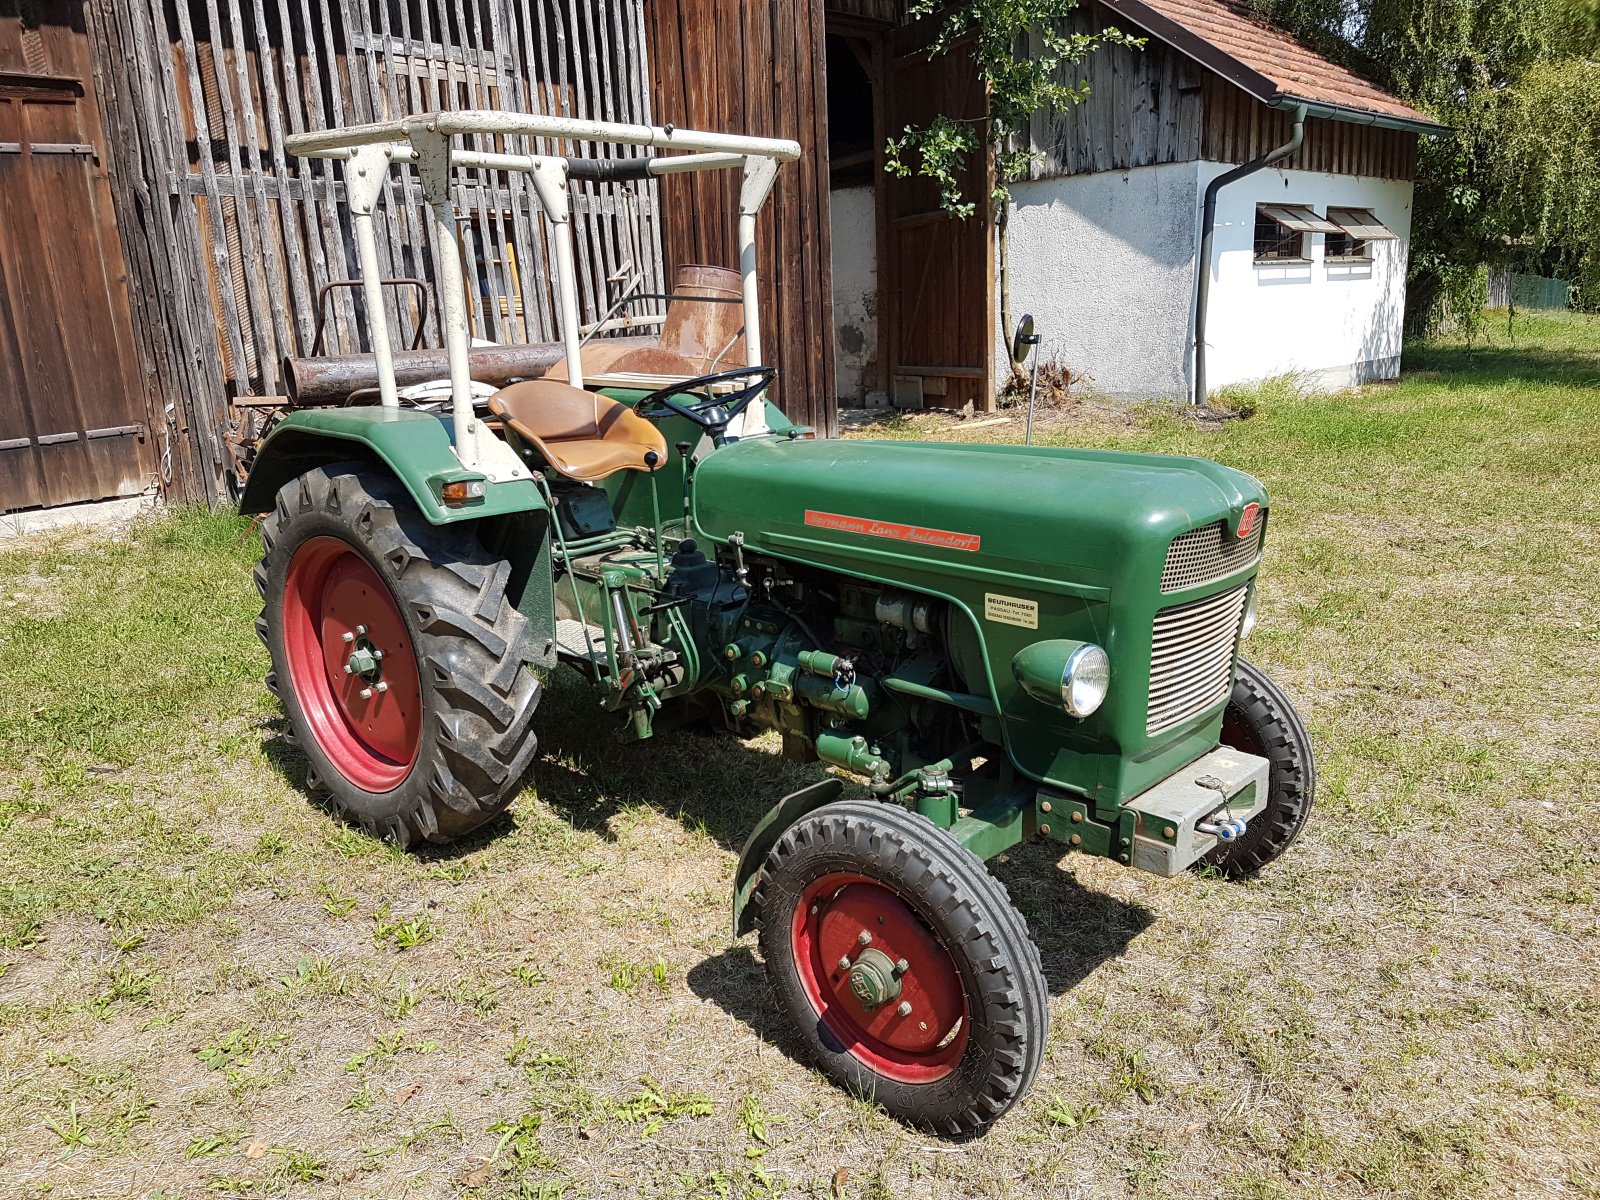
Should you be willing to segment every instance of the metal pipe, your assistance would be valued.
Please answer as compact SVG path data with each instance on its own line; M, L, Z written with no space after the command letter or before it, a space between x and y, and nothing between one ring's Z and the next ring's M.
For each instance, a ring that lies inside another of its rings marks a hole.
M546 216L553 228L556 257L556 279L563 337L566 347L568 383L575 388L583 388L581 318L579 312L566 161L546 159L535 163L532 179Z
M992 699L972 694L957 692L922 684L892 676L881 677L878 682L887 690L904 695L948 704L980 715L993 716L998 715L998 708Z
M1036 403L1038 375L1038 361L1037 352L1035 352L1031 372L1029 396L1025 434L1025 446L1031 447Z
M1268 101L1268 107L1279 110L1304 108L1309 117L1423 135L1450 135L1455 131L1430 119L1419 120L1386 116L1368 110L1304 100L1289 95L1281 94Z
M456 136L469 134L534 136L560 140L637 145L665 149L762 156L779 161L796 161L801 155L800 145L793 140L765 138L681 129L675 127L622 124L489 110L462 110L424 114L399 120L295 134L284 140L287 151L298 156L313 157L365 144L413 140L420 135Z
M1193 382L1190 400L1193 405L1203 404L1209 395L1206 386L1205 335L1209 297L1213 240L1218 193L1224 186L1261 170L1295 153L1302 145L1308 108L1303 102L1297 105L1293 117L1293 131L1289 140L1248 163L1235 167L1211 180L1205 189L1201 215L1201 235L1197 260L1194 311L1194 335Z
M381 406L396 409L399 404L393 356L383 292L382 269L377 252L374 211L390 167L390 156L382 146L361 148L353 152L345 168L347 194L350 203L367 316L368 334L377 370Z
M388 408L399 407L395 369L381 282L382 270L377 253L373 213L368 211L354 213L352 218L357 245L368 317L368 331L377 370L381 406Z

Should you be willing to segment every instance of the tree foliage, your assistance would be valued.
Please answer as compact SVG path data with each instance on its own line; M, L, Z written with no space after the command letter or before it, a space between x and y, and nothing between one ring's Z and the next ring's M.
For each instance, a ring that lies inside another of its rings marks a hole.
M902 177L916 174L936 181L943 209L961 218L972 215L976 203L964 188L963 176L975 156L995 150L998 200L1006 197L1005 183L1025 176L1033 155L1023 146L1030 116L1036 111L1067 108L1088 94L1085 84L1069 82L1065 69L1106 44L1143 44L1112 27L1093 34L1062 32L1062 21L1077 5L1077 0L963 0L947 5L944 0L912 0L906 15L913 20L936 18L939 24L928 51L931 57L948 53L970 36L977 73L989 94L989 143L980 134L982 121L938 116L927 127L908 126L887 144L887 169Z

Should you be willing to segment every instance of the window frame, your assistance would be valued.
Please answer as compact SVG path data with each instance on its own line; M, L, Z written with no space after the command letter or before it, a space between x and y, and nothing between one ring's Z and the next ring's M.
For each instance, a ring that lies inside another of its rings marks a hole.
M1324 235L1324 258L1326 262L1342 265L1368 263L1372 262L1371 243L1367 240L1354 237L1342 229L1338 234L1330 233ZM1337 242L1347 244L1348 248L1336 253L1333 247Z
M1328 234L1328 238L1337 237L1351 244L1351 252L1337 255L1328 252L1326 239L1324 253L1326 260L1337 263L1360 263L1373 261L1373 242L1385 240L1398 240L1398 236L1384 224L1370 207L1346 205L1329 205L1326 218L1340 229L1338 234ZM1376 231L1359 237L1353 229Z
M1253 243L1253 265L1267 267L1309 265L1312 261L1307 243L1308 233L1291 229L1264 211L1277 205L1256 204ZM1296 254L1269 253L1263 251L1263 228L1276 229L1276 236L1270 240L1280 246L1297 246Z

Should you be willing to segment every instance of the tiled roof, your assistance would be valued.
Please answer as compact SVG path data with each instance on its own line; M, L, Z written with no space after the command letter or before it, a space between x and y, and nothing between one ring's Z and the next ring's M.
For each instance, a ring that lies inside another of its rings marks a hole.
M1193 57L1265 102L1303 100L1430 126L1438 123L1395 98L1376 84L1314 52L1286 32L1256 15L1248 4L1239 0L1102 0L1111 11Z

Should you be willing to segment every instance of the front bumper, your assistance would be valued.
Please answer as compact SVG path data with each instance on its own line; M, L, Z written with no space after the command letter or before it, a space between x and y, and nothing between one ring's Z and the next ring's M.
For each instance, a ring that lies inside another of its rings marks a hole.
M1161 876L1176 876L1218 846L1220 837L1199 827L1224 822L1247 822L1265 809L1268 793L1269 761L1222 745L1127 802L1125 807L1138 815L1130 865Z

